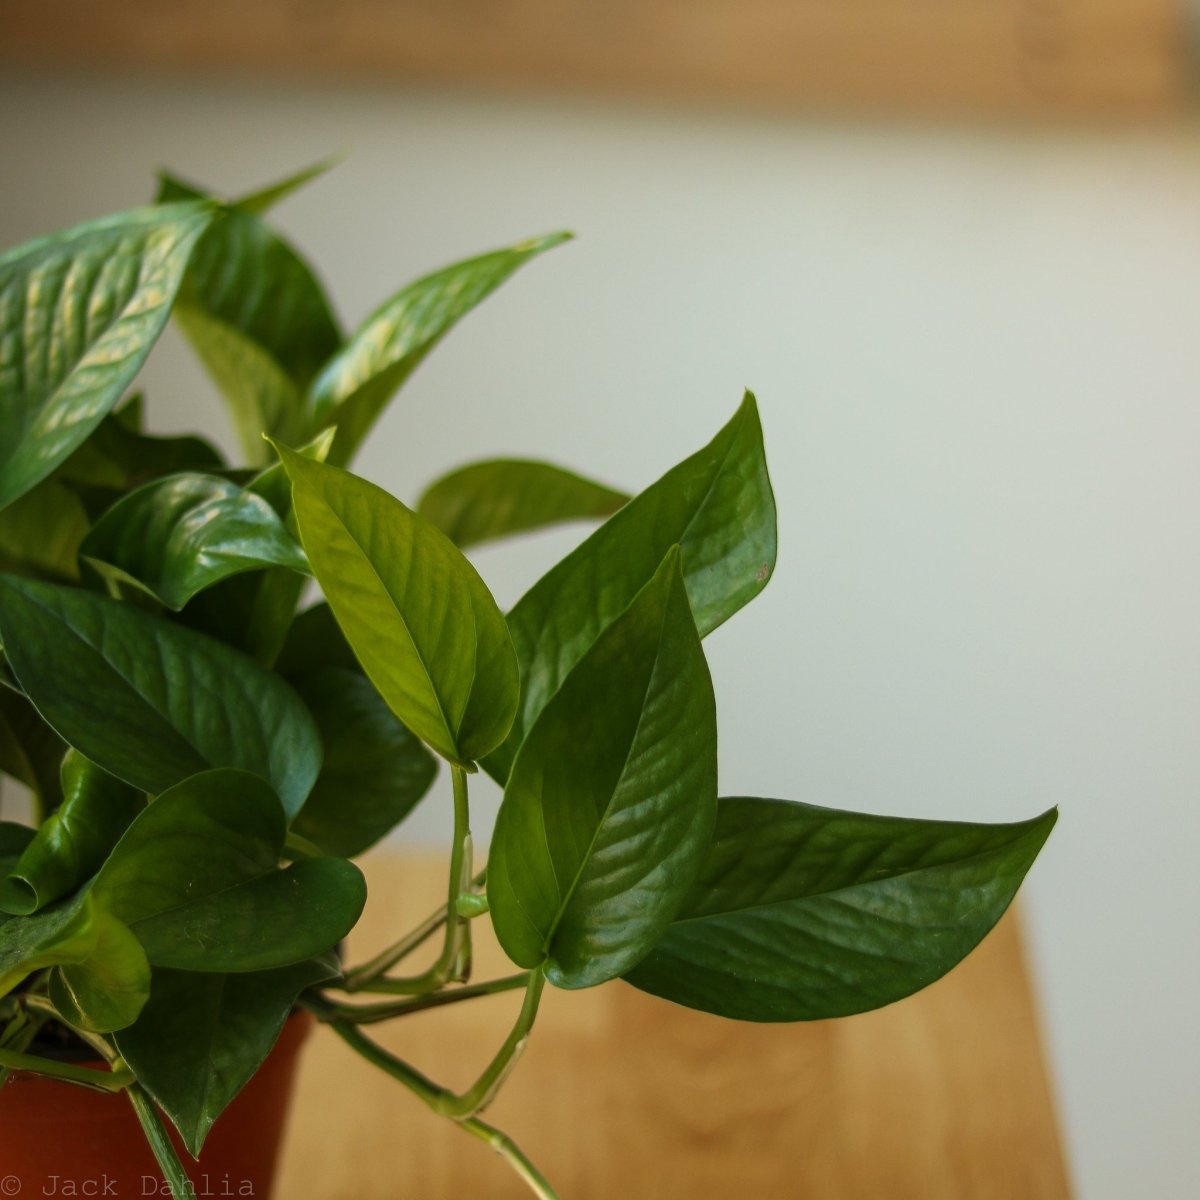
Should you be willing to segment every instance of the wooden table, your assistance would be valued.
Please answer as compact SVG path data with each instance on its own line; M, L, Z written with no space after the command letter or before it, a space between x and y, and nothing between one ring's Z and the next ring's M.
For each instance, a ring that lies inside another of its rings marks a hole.
M567 1200L1062 1200L1069 1194L1015 917L1011 913L957 971L910 1000L848 1020L781 1026L725 1022L654 999L620 982L573 994L548 988L530 1047L486 1118L512 1135ZM307 1048L278 1195L312 1200L528 1200L529 1194L500 1158L361 1060L322 1028ZM506 1035L521 998L511 992L373 1027L380 1041L440 1082L458 1089L470 1084ZM359 961L432 910L443 891L444 865L390 854L367 861L372 902L352 941L351 961ZM488 942L477 949L477 980L511 972L498 949Z

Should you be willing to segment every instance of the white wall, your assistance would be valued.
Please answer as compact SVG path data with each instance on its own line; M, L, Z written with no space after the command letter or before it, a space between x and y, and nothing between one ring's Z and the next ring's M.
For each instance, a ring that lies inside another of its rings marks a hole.
M7 76L0 84L4 169L0 230L6 243L145 198L157 163L235 192L344 147L348 162L282 209L279 218L321 266L349 322L420 270L533 233L570 225L583 237L532 267L462 326L423 368L389 413L359 469L406 499L452 462L498 452L550 457L635 489L710 437L750 384L759 394L781 514L780 570L764 596L708 641L721 704L723 788L880 811L1004 821L1060 804L1063 817L1026 890L1033 945L1074 1175L1084 1200L1188 1200L1200 1194L1197 911L1200 834L1200 425L1195 344L1200 272L1200 160L1194 127L1159 134L943 130L744 118L399 91L296 91ZM207 420L216 403L173 338L149 367L149 391L165 428ZM559 534L477 560L505 604L572 539ZM442 836L446 807L436 798L412 827L421 840Z

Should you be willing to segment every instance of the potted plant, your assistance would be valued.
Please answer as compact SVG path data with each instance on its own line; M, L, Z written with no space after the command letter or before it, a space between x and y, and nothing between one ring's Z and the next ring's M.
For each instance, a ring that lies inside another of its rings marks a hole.
M939 977L973 948L1003 913L1054 824L1054 811L1017 824L987 825L860 815L783 799L717 795L715 703L701 640L764 589L775 565L775 514L756 403L749 393L712 440L633 497L541 461L471 463L431 483L414 510L347 470L360 444L397 389L453 324L519 268L567 237L548 235L450 266L402 288L346 337L306 261L264 221L265 211L317 169L228 203L164 175L157 202L38 239L0 256L0 644L0 767L32 790L34 823L0 822L0 1069L8 1079L43 1079L129 1101L169 1193L184 1195L210 1131L236 1096L257 1086L288 1014L312 1014L430 1107L494 1146L543 1198L554 1194L522 1152L480 1117L531 1035L545 983L572 990L620 980L676 1003L743 1021L797 1021L848 1015L895 1001ZM422 798L440 766L452 775L454 828L444 905L366 962L340 962L336 952L367 900L355 857L389 834ZM454 1094L379 1047L370 1024L508 989L525 994L516 1024L471 1088ZM154 437L142 429L142 400L128 389L172 313L225 396L243 443L244 464L231 465L201 437ZM503 615L463 549L561 520L603 522ZM470 827L469 779L482 769L505 787L486 865L476 860ZM496 980L470 981L473 922L490 921L515 970ZM431 967L405 973L406 959L429 941L438 948ZM298 610L310 579L324 598ZM72 1044L98 1059L89 1067L70 1060Z

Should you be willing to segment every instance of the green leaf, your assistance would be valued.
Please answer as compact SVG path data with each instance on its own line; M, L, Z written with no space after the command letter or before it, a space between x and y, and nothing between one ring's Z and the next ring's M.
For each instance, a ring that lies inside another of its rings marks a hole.
M36 831L28 826L14 822L0 821L0 873L7 873L18 860L28 845L33 839Z
M120 837L144 804L141 794L105 772L76 751L69 750L63 760L61 771L64 800L59 808L44 821L17 864L0 881L0 909L12 914L28 915L75 890L97 872Z
M394 713L415 734L450 761L466 765L495 747L507 732L517 700L518 682L516 661L502 614L474 568L440 531L378 487L337 468L312 462L281 446L277 448L293 483L295 513L308 560L346 637L366 673Z
M61 902L33 916L9 919L0 924L0 996L5 995L30 974L45 968L65 963L82 962L96 947L98 939L95 917L95 908L89 893L83 892L71 899Z
M0 770L18 780L30 789L38 799L41 811L50 812L60 803L62 795L59 772L66 745L42 718L24 695L0 685Z
M361 669L327 602L319 602L298 615L292 623L275 668L288 679L308 671L328 667L341 667L357 671Z
M89 528L87 512L78 494L54 476L43 480L0 512L0 570L67 581L78 581L78 549Z
M442 477L427 489L418 502L417 511L441 529L461 548L567 521L609 516L629 500L627 495L548 463L524 460L490 460L470 464Z
M329 854L350 858L368 849L400 823L429 789L437 770L436 761L419 741L392 713L372 685L357 669L323 666L288 679L308 705L320 732L324 748L322 770L312 791L292 829Z
M261 215L268 211L278 203L309 182L325 173L341 161L342 155L333 155L298 171L276 182L257 189L240 197L233 202L235 207L245 212Z
M756 1021L795 1021L837 1017L876 1008L902 998L936 980L969 953L1003 914L1056 821L1055 809L1023 823L990 825L872 816L771 799L722 798L711 850L676 922L650 954L625 978L637 987L680 1004L732 1018Z
M112 584L133 583L176 612L199 592L232 575L277 565L307 574L307 560L271 505L263 497L216 476L187 473L167 477L146 485L124 497L97 522L83 542L81 553Z
M337 858L310 859L280 871L278 864L286 832L283 808L263 780L242 771L218 770L195 775L161 794L129 827L97 877L91 891L97 903L130 926L153 965L196 971L256 971L285 966L328 951L354 926L365 900L365 885L357 868Z
M28 491L71 454L111 410L141 366L164 325L194 246L213 218L213 207L200 202L130 210L27 243L0 257L0 425L6 432L0 447L0 509Z
M699 633L704 637L763 590L773 570L776 550L775 509L763 451L762 433L754 397L748 392L736 414L707 446L678 465L625 506L533 586L509 613L508 622L520 666L522 693L517 715L504 745L481 765L500 783L505 780L521 742L546 703L603 629L617 616L652 575L671 545L681 545L685 584Z
M178 1129L188 1150L197 1157L212 1126L270 1052L299 993L338 975L336 960L311 960L273 971L238 974L203 974L159 968L154 971L150 999L135 1024L119 1033L116 1045L145 1088Z
M303 393L317 370L343 342L323 289L302 257L246 206L236 206L199 242L176 307L177 320L229 403L247 456L253 462L263 462L267 455L260 436L265 432L294 441L304 436ZM173 196L190 190L185 184L163 177Z
M47 722L67 742L110 773L152 794L210 767L228 766L246 769L271 782L289 814L297 813L318 773L320 758L319 737L302 701L284 681L243 654L208 637L113 600L75 589L0 576L0 635L16 678Z
M339 428L330 462L346 465L388 402L439 340L466 314L531 259L569 239L570 234L558 233L528 240L436 271L403 288L369 316L313 382L307 399L307 427L311 432L332 424Z
M150 994L151 977L150 966L142 946L127 926L102 909L95 908L93 917L96 939L93 949L83 960L56 967L49 977L48 995L64 1020L79 1029L99 1033L107 1033L122 1029L136 1021Z
M510 958L523 968L545 964L546 978L562 988L587 987L615 977L632 967L662 937L691 886L711 836L716 804L716 721L712 686L683 585L677 547L634 601L590 648L542 712L516 759L496 824L488 866L488 899L497 937Z

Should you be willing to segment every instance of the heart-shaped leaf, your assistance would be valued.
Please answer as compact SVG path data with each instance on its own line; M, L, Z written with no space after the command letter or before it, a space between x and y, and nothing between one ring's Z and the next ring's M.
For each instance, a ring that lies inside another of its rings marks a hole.
M278 865L285 834L284 812L276 796L261 779L243 771L219 770L195 775L163 793L137 817L113 850L91 889L96 902L130 926L153 965L195 971L240 972L272 969L296 963L331 949L355 924L365 901L365 883L355 866L337 858L308 859L280 871Z
M761 428L753 395L747 393L737 413L709 444L634 498L534 585L507 616L520 667L522 700L507 739L482 765L497 781L504 782L521 742L540 711L600 632L615 618L652 576L671 544L681 545L685 585L698 629L704 637L765 588L774 566L776 547L775 507L765 463Z
M213 205L191 202L132 210L32 241L0 256L0 339L5 367L0 373L0 425L6 432L0 447L0 509L28 491L79 447L116 403L139 369L165 323L194 246L213 218Z
M756 1021L794 1021L839 1017L879 1007L909 995L940 977L974 948L1004 912L1055 823L1055 809L1021 824L986 825L865 815L772 799L722 798L711 849L677 919L654 950L626 978L637 987L680 1004L732 1018Z
M438 766L423 744L395 717L367 678L357 670L326 666L289 678L310 709L321 735L324 751L321 773L292 829L329 854L352 858L369 848L401 822L430 788Z
M310 388L307 405L308 428L311 432L332 424L339 428L330 462L346 465L392 396L451 327L532 258L569 239L570 235L558 232L454 264L419 279L394 295L364 321L345 345L323 369Z
M338 976L337 961L330 956L272 971L237 974L205 974L160 968L154 970L150 998L136 1023L117 1036L117 1047L144 1087L177 1127L188 1150L197 1157L213 1124L261 1064L273 1046L300 991Z
M9 577L0 577L0 634L14 674L43 717L65 741L112 774L152 794L210 767L233 766L250 771L271 782L290 815L298 811L317 776L321 747L313 721L297 695L281 678L224 644L124 604L88 592Z
M310 461L282 447L276 447L292 480L295 513L310 566L359 662L390 708L410 730L450 761L466 765L495 747L507 732L517 700L518 683L516 662L504 618L477 572L443 533L378 487L335 467Z
M267 452L260 435L265 432L294 441L304 436L302 394L318 369L341 344L342 337L320 284L304 259L246 206L233 206L197 245L176 309L177 319L229 403L246 453L252 463L266 460ZM164 176L159 196L199 195L187 185Z
M710 839L716 807L716 721L712 687L684 587L677 548L672 550L650 582L586 653L538 718L515 762L496 824L488 866L488 895L495 931L505 951L520 967L544 966L547 979L561 987L577 988L601 983L626 971L654 946L671 922L692 883Z
M149 996L151 979L150 966L142 946L127 926L101 908L93 907L95 942L89 954L79 961L56 967L49 976L49 997L64 1020L78 1029L99 1033L107 1033L122 1029L136 1021Z
M422 494L416 510L446 533L457 546L465 548L516 533L529 531L568 521L609 516L629 500L629 496L548 463L528 460L490 460L470 464L441 477Z
M262 496L216 476L184 472L155 481L127 495L103 515L84 540L80 551L111 584L134 583L171 609L179 610L197 593L234 574L276 566L307 574L307 560L273 508Z
M100 769L78 752L70 749L63 759L61 771L63 804L41 824L34 839L8 874L0 878L0 909L13 914L27 915L72 892L97 872L119 838L144 805L142 794Z
M79 495L55 476L43 480L0 512L0 570L65 581L77 581L79 577L78 556L79 547L89 528L88 514Z

